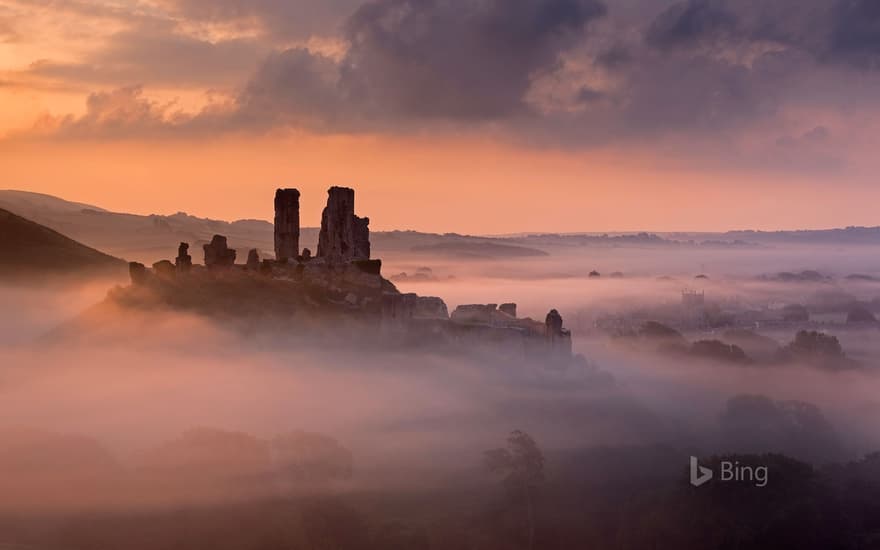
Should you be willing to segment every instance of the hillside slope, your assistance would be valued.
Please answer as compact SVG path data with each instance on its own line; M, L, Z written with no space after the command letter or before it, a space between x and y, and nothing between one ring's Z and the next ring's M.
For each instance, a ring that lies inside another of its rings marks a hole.
M123 270L127 264L122 260L108 255L77 242L51 229L0 208L0 276L39 274L63 274L87 271L100 271Z

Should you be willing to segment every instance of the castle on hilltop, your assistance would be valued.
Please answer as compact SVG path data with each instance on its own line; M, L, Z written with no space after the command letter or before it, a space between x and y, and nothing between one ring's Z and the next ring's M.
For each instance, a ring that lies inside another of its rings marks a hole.
M216 235L203 246L204 265L194 265L187 242L180 243L175 261L161 260L149 268L137 262L130 262L131 288L117 297L127 305L146 304L157 298L167 306L228 315L265 314L275 316L310 314L315 316L365 320L368 328L378 328L382 337L397 341L501 349L524 357L568 361L572 359L571 336L558 312L552 309L543 322L517 317L516 303L459 305L450 315L443 299L402 292L381 275L382 260L371 258L369 219L355 215L354 189L331 186L322 216L317 251L300 247L300 192L296 189L277 189L274 200L274 258L261 258L258 249L249 250L246 264L236 264L237 251L229 247L226 236Z

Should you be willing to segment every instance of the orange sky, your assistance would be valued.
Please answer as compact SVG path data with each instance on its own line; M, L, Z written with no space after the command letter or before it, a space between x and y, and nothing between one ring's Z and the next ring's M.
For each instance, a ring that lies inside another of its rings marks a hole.
M331 125L320 92L304 97L315 104L270 105L269 113L285 122L248 130L246 116L256 116L240 95L256 79L265 56L294 46L326 68L346 57L349 45L319 20L294 33L271 26L271 14L251 13L240 19L224 19L200 0L84 0L67 3L36 3L23 0L0 0L0 188L29 190L136 214L185 212L218 219L271 218L271 197L276 186L297 186L303 193L303 225L317 225L327 186L342 185L358 189L358 212L371 217L373 229L409 229L487 234L535 231L697 230L810 228L877 224L874 146L874 111L858 98L847 98L844 109L822 88L811 96L778 103L768 115L719 123L719 131L691 126L687 101L674 127L659 129L626 119L634 111L623 100L601 104L604 94L621 93L632 103L639 98L626 79L565 51L558 73L533 78L517 112L486 122L409 119L392 104L386 121L362 128ZM595 87L596 106L573 102L571 85ZM221 109L209 129L192 130L209 104ZM673 84L672 95L689 98L700 83ZM306 75L288 83L294 95L312 84ZM667 124L663 105L645 115ZM708 114L694 111L692 118L718 116L714 102ZM355 9L359 0L344 0L338 5ZM730 64L728 50L714 62ZM817 67L798 82L821 72Z
M871 224L876 215L875 205L880 191L874 189L830 194L822 183L805 183L803 177L786 181L778 175L771 186L756 174L716 175L679 171L646 156L638 161L615 152L569 153L525 150L479 142L445 142L433 140L397 140L385 138L300 136L252 139L233 138L200 143L155 143L17 144L0 152L0 187L39 191L124 212L169 214L179 211L219 219L272 218L271 199L276 186L297 186L302 192L302 224L317 226L327 186L348 185L358 189L357 211L371 217L373 229L414 229L439 232L452 231L484 234L529 231L714 230L741 228L798 228L808 219L812 228L840 225L842 211L853 224Z

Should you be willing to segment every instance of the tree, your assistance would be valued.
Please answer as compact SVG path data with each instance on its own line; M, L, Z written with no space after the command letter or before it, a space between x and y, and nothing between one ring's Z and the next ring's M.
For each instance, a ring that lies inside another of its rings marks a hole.
M510 498L515 501L522 499L525 504L527 516L528 542L528 548L532 549L534 544L535 522L534 506L537 489L544 481L544 470L545 460L543 454L533 438L523 431L515 430L508 436L506 448L498 448L485 452L485 463L487 468L491 473L503 475L503 482Z
M338 499L328 498L321 498L306 505L302 512L302 521L307 547L312 550L357 550L369 547L369 530L365 520L357 511Z

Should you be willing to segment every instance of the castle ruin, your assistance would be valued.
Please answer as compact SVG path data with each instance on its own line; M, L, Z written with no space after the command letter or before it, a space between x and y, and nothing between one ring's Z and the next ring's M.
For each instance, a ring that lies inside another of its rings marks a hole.
M308 312L322 318L335 318L339 315L366 321L360 325L369 330L377 330L376 338L395 342L489 350L493 353L566 363L572 359L571 335L557 310L551 310L543 322L527 318L518 318L516 303L459 305L450 315L443 299L401 292L389 281L381 276L381 259L371 259L369 219L355 215L354 189L331 186L322 214L317 253L313 256L308 248L299 251L300 227L300 191L290 188L277 190L274 199L275 214L274 235L275 259L261 259L258 249L250 249L245 265L236 264L236 250L229 247L225 236L216 235L204 246L204 266L194 265L185 242L180 243L175 263L164 260L153 265L152 270L134 262L129 265L133 291L137 299L137 289L146 288L159 293L164 303L176 307L195 307L191 295L211 296L211 302L204 305L208 310L240 311L242 315L259 313L271 316ZM230 292L229 288L240 288L242 293ZM247 296L247 304L241 304L242 296Z

